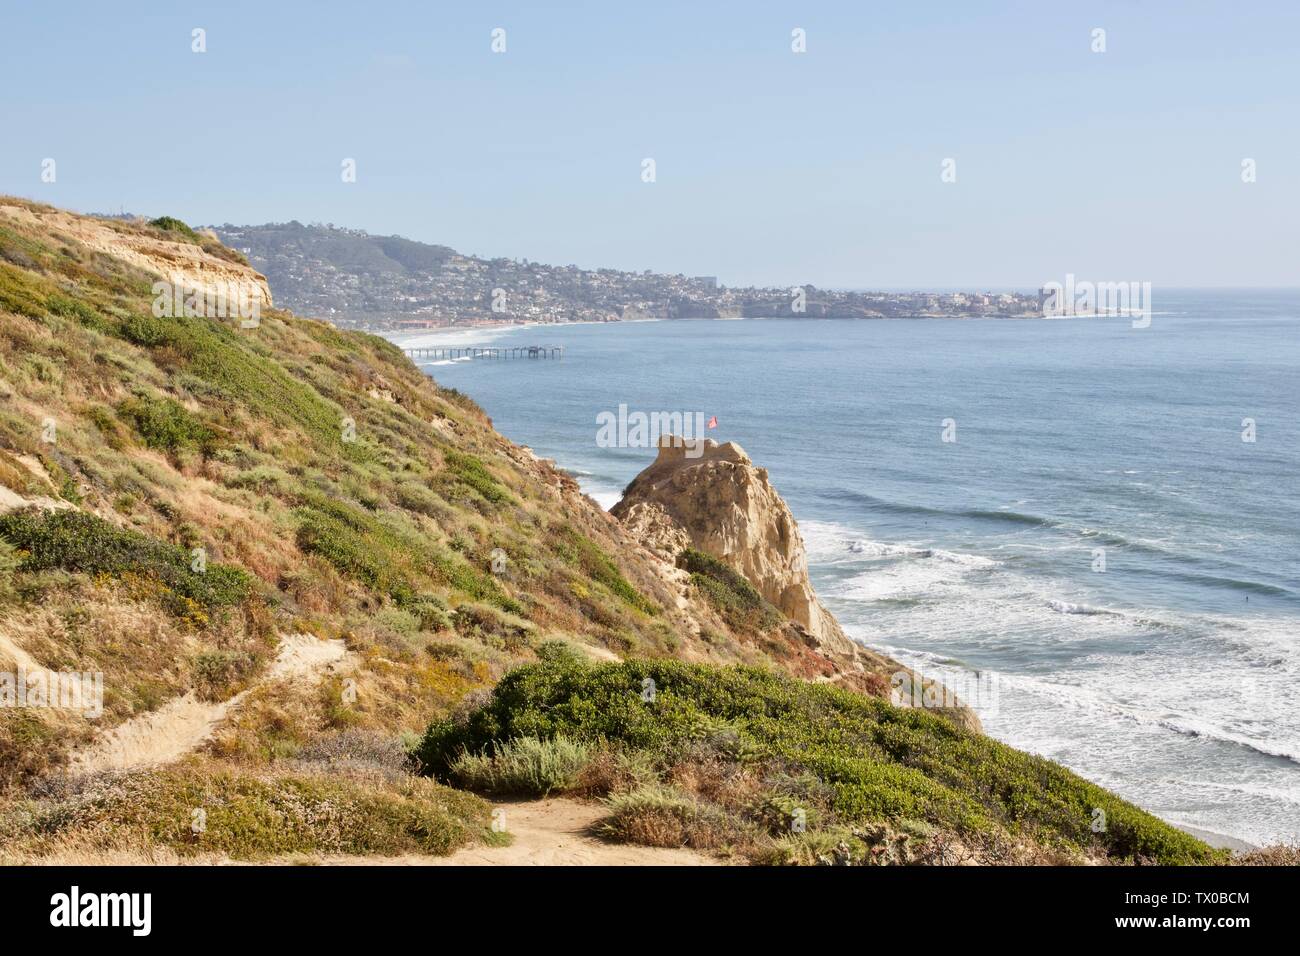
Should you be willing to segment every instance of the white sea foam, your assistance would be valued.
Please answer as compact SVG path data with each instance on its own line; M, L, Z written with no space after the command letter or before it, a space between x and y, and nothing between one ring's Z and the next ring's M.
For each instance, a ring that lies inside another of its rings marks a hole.
M595 500L604 510L609 511L620 500L622 496L620 492L613 490L590 489L584 492Z
M1064 614L1087 615L1116 615L1122 613L1084 604L1052 599L1047 602L1048 606L1056 612Z
M994 566L997 562L985 556L933 548L915 544L881 542L863 536L857 530L832 522L808 521L800 525L810 563L819 559L834 562L836 558L842 559L855 557L878 558L914 558L929 559L957 564L972 568L985 568Z
M448 347L469 347L491 342L530 326L535 323L520 323L508 325L464 328L448 328L406 333L383 333L385 338L401 348Z
M1294 706L1294 688L1300 680L1300 656L1293 619L1285 616L1228 616L1162 609L1151 611L1107 606L1078 584L1029 575L986 556L876 540L845 524L808 522L803 525L814 583L852 636L931 676L956 679L976 666L998 673L1000 693L998 713L981 716L987 732L1020 748L1055 759L1169 818L1189 806L1188 785L1127 772L1132 765L1200 770L1209 779L1226 766L1247 769L1257 793L1250 805L1233 807L1207 794L1196 825L1256 842L1283 838L1294 823L1278 819L1273 790L1300 805L1300 715ZM1032 647L1033 672L1016 646Z

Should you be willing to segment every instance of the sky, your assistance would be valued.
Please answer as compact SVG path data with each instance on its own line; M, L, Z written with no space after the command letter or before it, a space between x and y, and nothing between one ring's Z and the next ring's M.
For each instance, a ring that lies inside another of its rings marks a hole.
M464 253L595 267L718 276L726 285L812 285L847 288L1033 288L1052 280L1147 281L1166 286L1296 286L1300 277L1300 2L1031 1L876 2L298 3L0 2L0 191L82 211L173 215L192 223L325 222L448 245ZM193 52L193 30L205 30L206 53ZM345 159L356 161L355 183L342 181ZM505 52L492 51L495 29L505 30ZM793 52L795 29L804 31L807 52ZM46 159L54 159L54 183L41 180ZM1246 160L1254 161L1254 182L1242 181ZM654 160L654 182L644 181L645 159Z

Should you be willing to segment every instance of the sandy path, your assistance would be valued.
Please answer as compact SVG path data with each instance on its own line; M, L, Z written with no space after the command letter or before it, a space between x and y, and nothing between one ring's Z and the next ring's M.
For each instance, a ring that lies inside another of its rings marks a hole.
M562 798L551 798L538 801L496 804L503 813L506 831L513 836L513 844L507 847L476 846L463 848L446 857L412 855L393 857L370 857L348 856L320 858L308 861L326 865L466 866L559 866L606 865L661 866L720 865L718 860L690 849L654 848L603 842L586 832L591 825L607 813L601 805Z
M175 760L195 749L211 737L219 725L247 694L247 690L225 701L203 702L192 692L171 700L157 710L131 719L101 735L97 740L71 758L68 769L72 775L155 766ZM321 641L309 635L295 634L283 638L276 658L263 681L310 678L345 657L346 649L342 640Z
M6 486L0 485L0 514L35 506L43 510L49 511L70 509L74 506L69 502L57 500L46 496L25 497L13 491Z
M722 865L717 859L686 849L662 849L605 843L584 832L605 813L601 806L558 797L539 801L498 804L506 812L505 825L514 838L513 846L497 848L481 847L466 848L446 857L411 855L393 857L371 856L327 856L297 855L258 862L252 865L404 866L555 866L602 865L641 866ZM77 847L41 856L7 855L0 846L0 864L97 866L102 865L250 865L248 860L234 860L222 854L180 855L168 848L147 846L111 850Z
M16 669L32 673L46 673L45 669L23 649L4 634L0 632L0 661L6 661L12 663Z

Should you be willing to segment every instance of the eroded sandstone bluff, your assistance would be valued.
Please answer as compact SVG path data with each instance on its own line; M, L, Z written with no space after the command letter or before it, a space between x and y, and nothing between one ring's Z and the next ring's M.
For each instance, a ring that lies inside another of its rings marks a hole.
M893 675L909 670L905 666L850 639L830 612L819 601L808 575L805 547L792 512L771 483L766 469L756 466L738 443L662 437L656 460L633 480L611 512L663 562L677 566L688 548L705 553L742 575L760 595L787 618L796 636L834 664L834 673L819 675L819 679L839 682L879 695L887 695ZM962 726L980 730L978 719L968 708L944 712Z

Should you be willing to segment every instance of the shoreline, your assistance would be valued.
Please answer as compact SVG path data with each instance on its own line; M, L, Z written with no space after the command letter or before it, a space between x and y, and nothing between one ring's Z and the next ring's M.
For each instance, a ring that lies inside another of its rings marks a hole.
M474 345L481 341L489 341L515 331L533 328L542 328L601 325L663 321L658 319L638 319L634 320L618 320L614 322L583 321L563 322L545 322L529 321L459 327L441 327L421 330L401 331L377 331L367 333L375 335L400 346L421 347L426 343L430 345L454 343L464 345Z
M1163 817L1159 817L1165 822L1215 848L1231 850L1234 854L1248 852L1260 848L1255 845L1244 840L1214 831L1178 823Z
M1123 317L1109 314L1085 314L1066 316L1052 316L1012 314L947 315L938 313L917 313L909 315L849 316L794 316L790 315L667 317L647 317L628 319L560 321L556 322L524 321L464 326L441 326L425 329L403 330L357 330L395 342L417 339L452 340L485 334L494 337L512 331L533 328L563 328L579 326L615 326L654 323L738 322L792 321L801 322L881 322L931 320L964 321L983 320L1011 320L1015 321L1110 318Z
M1134 312L1082 313L1063 315L992 313L986 314L952 315L940 313L917 313L909 315L846 316L709 316L675 318L653 317L626 319L564 321L560 322L526 321L460 327L448 326L406 331L359 329L400 345L454 343L468 345L491 340L513 331L531 328L620 325L667 322L699 322L788 321L811 322L819 321L846 322L860 321L907 322L926 320L953 321L1054 321L1116 319L1131 318ZM1181 314L1174 312L1153 312L1152 315L1168 316Z

